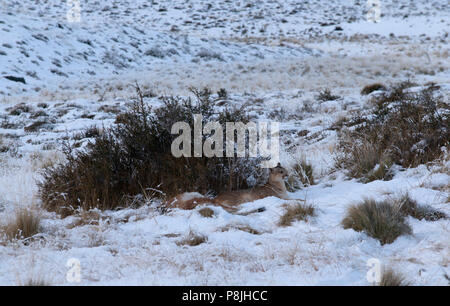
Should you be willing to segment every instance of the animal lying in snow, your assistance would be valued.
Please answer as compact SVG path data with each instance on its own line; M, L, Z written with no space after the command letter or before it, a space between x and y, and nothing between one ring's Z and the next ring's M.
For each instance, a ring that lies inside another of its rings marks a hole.
M234 212L238 210L239 205L243 203L250 202L267 197L274 196L283 199L289 199L286 190L284 179L288 174L287 170L278 163L278 165L270 170L268 182L265 185L248 189L226 192L220 194L214 198L210 198L202 195L196 192L183 193L178 195L165 203L168 207L184 209L188 210L193 209L197 206L203 204L207 204L219 206L230 212ZM264 207L263 209L259 209L256 211L264 211Z

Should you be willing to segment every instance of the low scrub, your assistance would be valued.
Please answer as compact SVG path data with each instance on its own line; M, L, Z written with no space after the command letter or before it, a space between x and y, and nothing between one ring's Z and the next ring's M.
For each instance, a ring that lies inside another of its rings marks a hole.
M224 191L246 188L263 182L264 172L259 165L260 159L243 157L228 158L224 157L174 157L171 150L172 143L179 135L170 133L175 122L187 122L191 128L193 140L194 123L193 114L202 114L204 127L207 122L217 121L222 125L225 132L225 122L249 122L249 116L244 108L219 109L211 97L211 91L207 89L201 91L192 89L195 98L168 97L162 98L163 106L154 110L144 102L141 90L137 86L137 97L129 111L118 115L114 126L99 133L93 133L91 143L84 149L76 149L70 146L65 146L64 152L67 161L45 169L42 180L39 184L39 193L45 208L66 215L72 214L79 208L89 210L93 208L106 209L114 209L131 205L128 200L148 189L157 190L160 197L170 197L181 192L192 191L215 194ZM209 135L203 135L202 144ZM194 152L194 140L190 152Z
M382 245L394 242L399 236L412 233L410 226L405 221L405 217L398 206L393 203L387 201L377 202L371 199L367 199L359 204L350 206L347 211L346 215L342 222L343 227L347 229L351 228L359 232L363 232L372 237L379 240Z
M435 94L436 87L430 86L418 92L407 91L408 83L403 83L384 93L373 97L372 106L368 113L358 115L347 122L339 132L338 152L336 160L339 168L346 169L350 177L360 178L366 182L379 179L389 180L392 176L392 165L396 164L405 167L413 167L430 162L440 157L443 153L442 148L450 149L450 105L439 96Z

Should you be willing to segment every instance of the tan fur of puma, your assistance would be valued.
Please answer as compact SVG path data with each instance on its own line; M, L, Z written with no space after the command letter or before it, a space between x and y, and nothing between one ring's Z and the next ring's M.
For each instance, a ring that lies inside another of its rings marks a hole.
M179 194L166 203L170 207L184 209L188 210L193 209L198 205L205 204L209 204L223 207L227 211L232 212L236 211L239 205L243 203L250 202L267 197L274 196L283 199L289 199L286 190L284 179L288 174L286 169L279 164L274 168L270 169L269 180L265 185L258 187L242 190L233 191L221 193L215 198L209 198L195 192Z

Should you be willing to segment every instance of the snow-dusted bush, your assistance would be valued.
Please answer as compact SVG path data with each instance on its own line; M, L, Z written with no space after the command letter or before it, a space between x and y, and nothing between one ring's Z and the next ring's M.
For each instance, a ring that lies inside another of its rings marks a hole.
M105 52L102 58L103 62L113 65L115 68L120 69L124 69L128 67L129 66L125 57L117 52L117 51L113 49Z
M210 90L200 91L193 89L196 98L167 97L162 100L163 106L154 110L143 101L142 92L138 88L138 96L130 110L117 116L116 125L102 133L94 133L92 143L85 149L77 151L70 147L66 147L65 152L67 161L45 169L42 180L39 185L39 193L45 208L52 211L56 211L64 215L71 214L79 207L88 210L92 208L112 209L129 205L129 199L149 188L158 189L160 197L176 195L181 192L219 193L219 192L244 188L260 183L265 173L259 166L260 160L255 158L201 157L174 157L171 150L172 141L180 135L170 133L174 122L187 122L193 131L193 114L203 114L203 127L207 122L216 121L221 123L225 132L225 122L248 122L248 116L244 108L228 109L217 109L212 98ZM210 135L203 135L203 142Z
M206 60L210 60L214 59L216 60L223 61L224 60L221 54L207 49L201 49L197 54L197 56Z
M307 162L305 158L300 158L293 166L290 174L288 177L286 186L289 192L293 192L299 189L304 186L314 185L315 183L313 172L313 168L311 164Z
M406 167L414 167L434 160L442 156L442 147L450 148L450 104L434 93L436 86L430 86L418 92L407 91L408 83L401 83L389 91L374 97L372 101L373 106L368 113L359 115L344 123L345 127L340 130L339 137L337 163L338 167L346 169L351 177L362 178L366 181L381 179L388 179L392 178L391 165L396 164Z
M152 48L148 49L145 53L145 55L154 57L158 58L162 58L161 59L165 57L165 52L158 46L153 46Z
M323 102L327 101L331 101L339 99L340 97L331 93L330 89L327 88L319 92L318 97L317 95L317 100Z
M386 89L386 88L383 84L379 83L375 83L373 84L367 85L361 90L361 94L363 95L367 95L375 91L385 91Z
M359 204L350 206L347 211L346 215L342 222L343 227L347 229L351 228L359 232L364 232L368 235L380 241L382 245L394 242L396 238L402 235L412 233L410 226L405 221L405 217L398 206L387 201L377 202L372 199L367 199Z
M409 194L405 194L397 201L397 205L400 207L400 211L406 216L410 216L420 220L424 219L428 221L434 221L447 218L445 213L435 209L428 205L418 205L416 201L410 198Z

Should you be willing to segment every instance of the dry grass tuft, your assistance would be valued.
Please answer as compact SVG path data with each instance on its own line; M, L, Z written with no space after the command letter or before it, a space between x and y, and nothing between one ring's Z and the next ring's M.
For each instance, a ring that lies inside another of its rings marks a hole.
M190 231L188 235L180 241L177 242L177 245L182 246L180 245L196 246L206 242L207 241L207 237L203 235L195 233L196 232Z
M234 229L235 230L243 231L254 235L259 235L262 233L257 230L247 225L237 224L231 224L233 225L228 225L225 227L221 228L221 231L224 232Z
M295 221L307 221L309 216L315 216L316 214L315 208L313 205L307 204L303 204L300 202L296 202L296 203L292 205L292 204L286 206L286 211L280 218L279 222L279 226L289 226Z
M40 227L40 223L41 219L37 214L30 209L22 208L17 210L14 218L5 226L3 230L8 240L21 240L25 239L30 238L39 233Z
M379 240L382 245L394 242L396 238L402 235L413 233L410 227L406 222L403 214L398 206L387 201L377 202L372 199L365 199L362 203L350 206L347 211L346 217L343 219L342 224L345 229L351 228L359 232L363 232L372 237Z
M214 210L212 210L212 209L208 207L204 207L199 210L198 211L201 216L206 218L210 218L214 216Z
M410 284L405 278L403 275L395 271L391 268L387 268L382 271L381 279L379 283L376 285L381 286L409 286Z
M35 287L50 286L50 283L45 280L42 278L36 278L32 277L34 278L29 278L29 279L22 283L21 281L20 286L28 286Z

